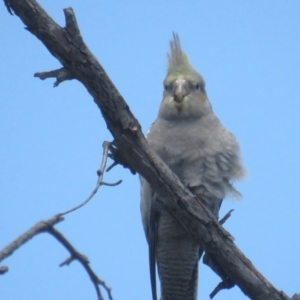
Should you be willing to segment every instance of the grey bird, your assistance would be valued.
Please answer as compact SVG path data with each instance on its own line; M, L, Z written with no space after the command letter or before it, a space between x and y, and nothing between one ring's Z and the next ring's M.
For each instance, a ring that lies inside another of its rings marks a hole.
M235 179L240 179L246 174L241 162L239 146L234 135L225 129L213 111L205 90L205 83L201 75L192 67L186 54L181 47L178 35L173 33L173 39L170 43L170 52L168 56L168 66L167 75L164 81L163 99L160 106L157 118L151 127L147 135L147 140L149 145L181 180L213 214L218 219L219 210L224 197L228 195L240 197L239 193L230 182ZM202 247L194 240L156 199L158 196L145 179L141 177L141 208L142 220L149 248L150 277L153 300L157 300L156 283L156 265L157 265L161 288L161 300L196 300L198 287L198 263L203 251Z

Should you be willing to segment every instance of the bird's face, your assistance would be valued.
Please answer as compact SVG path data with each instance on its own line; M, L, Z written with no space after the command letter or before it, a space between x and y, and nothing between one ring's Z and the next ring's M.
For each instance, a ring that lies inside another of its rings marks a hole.
M192 118L199 118L211 111L211 106L207 97L205 89L205 84L203 78L198 74L193 74L193 76L184 75L186 76L176 74L176 76L169 74L166 78L164 82L164 90L163 99L160 108L159 112L159 116L166 119L179 119Z

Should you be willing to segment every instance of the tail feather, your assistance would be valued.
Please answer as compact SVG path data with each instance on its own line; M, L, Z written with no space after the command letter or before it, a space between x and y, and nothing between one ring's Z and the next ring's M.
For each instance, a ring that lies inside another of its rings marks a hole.
M161 300L197 300L198 278L199 245L193 240L173 217L168 212L164 211L160 215L158 226L157 253L157 262L161 285Z

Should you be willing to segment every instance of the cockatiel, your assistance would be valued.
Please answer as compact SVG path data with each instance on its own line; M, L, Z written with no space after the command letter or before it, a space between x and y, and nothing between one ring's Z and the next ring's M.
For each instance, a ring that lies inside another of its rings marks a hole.
M187 56L181 47L178 35L173 33L173 39L170 43L171 48L168 57L168 71L164 83L163 99L160 106L157 118L151 127L147 135L148 145L152 148L180 179L214 215L217 219L223 198L227 195L239 196L239 194L231 184L231 180L242 178L245 172L241 163L239 153L239 146L233 134L226 130L214 114L206 93L204 80L200 74L192 67ZM201 245L197 244L181 226L154 197L159 197L145 179L141 177L141 206L142 220L149 247L150 274L153 300L157 300L155 276L155 268L157 264L161 287L161 300L196 300L198 285L198 262L203 252Z

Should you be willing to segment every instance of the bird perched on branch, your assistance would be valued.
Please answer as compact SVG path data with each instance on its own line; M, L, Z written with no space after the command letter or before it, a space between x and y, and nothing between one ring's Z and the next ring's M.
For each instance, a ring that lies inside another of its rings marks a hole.
M241 163L239 153L239 146L233 134L226 130L214 113L206 93L203 77L196 71L190 63L188 57L181 47L178 35L173 33L173 39L170 43L170 52L168 56L168 66L167 75L164 81L163 99L160 106L157 118L151 127L147 135L148 144L161 158L179 178L213 214L217 218L222 201L226 195L240 196L239 192L232 186L231 180L242 178L245 172ZM149 247L150 274L153 300L157 300L156 289L156 266L157 264L161 288L161 300L196 300L198 284L198 262L203 252L203 248L194 240L155 198L159 197L144 178L141 178L141 210L143 224Z

